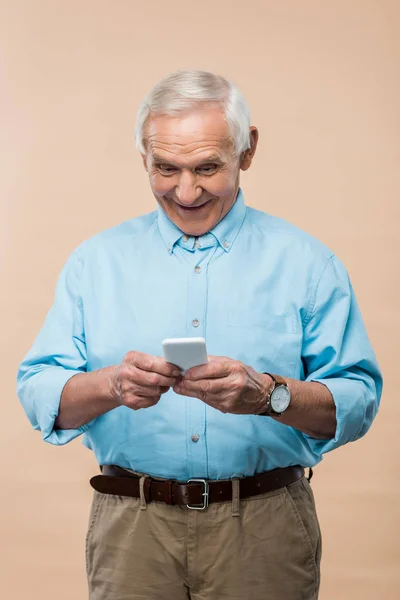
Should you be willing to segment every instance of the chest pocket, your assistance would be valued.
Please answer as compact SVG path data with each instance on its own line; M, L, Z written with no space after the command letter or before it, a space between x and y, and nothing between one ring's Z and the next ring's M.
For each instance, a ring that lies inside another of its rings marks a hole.
M235 309L228 312L228 328L233 345L233 349L238 357L244 355L251 357L251 365L259 372L270 372L289 377L295 377L301 356L302 327L294 315L279 315L262 313L258 310L252 311Z

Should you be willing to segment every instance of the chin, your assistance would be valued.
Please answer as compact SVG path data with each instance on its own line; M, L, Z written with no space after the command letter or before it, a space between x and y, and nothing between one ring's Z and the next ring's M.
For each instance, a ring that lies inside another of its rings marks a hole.
M198 237L208 232L210 230L207 228L199 228L187 226L183 223L180 225L178 225L179 227L186 235Z

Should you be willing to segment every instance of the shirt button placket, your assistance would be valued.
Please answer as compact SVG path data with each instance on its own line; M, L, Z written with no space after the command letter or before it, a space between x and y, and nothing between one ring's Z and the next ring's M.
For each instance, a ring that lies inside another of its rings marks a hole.
M195 335L204 336L204 324L201 319L201 317L205 311L206 295L207 291L205 278L201 276L202 274L202 268L200 265L196 265L192 272L188 305L192 315L191 324L191 330L201 327L201 334L199 330ZM196 255L200 258L202 257L197 250Z
M213 248L196 248L189 271L187 336L192 337L205 337L205 327L204 316L206 313L207 291L207 271L204 266L207 260L209 252L213 252ZM205 426L206 404L200 401L198 402L190 402L187 406L187 437L189 444L187 447L188 451L188 468L190 476L195 476L196 473L203 472L207 473L207 457L205 431Z

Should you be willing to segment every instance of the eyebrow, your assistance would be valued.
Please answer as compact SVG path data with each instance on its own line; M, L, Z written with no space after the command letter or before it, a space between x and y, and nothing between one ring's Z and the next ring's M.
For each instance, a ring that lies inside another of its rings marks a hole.
M214 163L221 165L225 164L225 163L218 154L214 154L210 156L201 161L197 166L196 164L196 168L205 164ZM167 164L175 167L180 168L179 166L168 160L162 157L157 154L153 154L152 156L155 163Z

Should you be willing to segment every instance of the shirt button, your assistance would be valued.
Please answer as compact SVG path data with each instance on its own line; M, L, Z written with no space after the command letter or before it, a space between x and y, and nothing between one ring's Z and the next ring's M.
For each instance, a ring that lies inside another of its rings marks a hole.
M196 266L194 270L195 270L196 273L200 273L201 272L201 268L200 266Z
M228 241L224 241L223 244L224 247L227 248L228 248L230 244L229 243Z
M191 436L192 441L194 442L198 442L200 437L198 434L195 434Z
M187 236L186 233L183 237L183 239L185 242L189 240L189 236Z
M194 319L192 322L192 324L194 327L198 327L199 325L199 321L198 319Z

